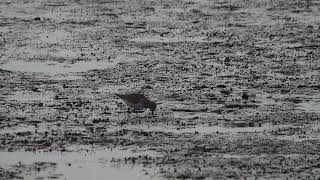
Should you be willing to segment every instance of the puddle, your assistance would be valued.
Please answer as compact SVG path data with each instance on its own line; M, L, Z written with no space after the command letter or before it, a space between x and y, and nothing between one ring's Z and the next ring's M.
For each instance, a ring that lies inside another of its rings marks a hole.
M102 69L110 67L115 65L115 63L113 62L99 61L82 61L71 64L49 62L51 63L45 62L31 62L17 61L13 61L5 64L0 65L0 68L11 71L29 72L36 73L42 73L46 75L52 75L50 76L65 74L69 73L84 72L89 70L98 69Z
M61 30L56 30L56 31L49 33L47 33L41 34L40 39L42 42L51 44L58 43L66 39L70 36L71 36L71 34L65 31Z
M220 133L250 133L263 132L267 132L278 129L278 128L289 127L293 125L274 125L267 123L259 127L232 127L212 126L204 126L202 125L193 127L183 128L185 127L179 128L180 127L174 128L159 126L153 126L151 127L146 125L132 126L129 125L125 127L126 129L139 130L143 130L149 132L157 131L161 132L174 133L178 134L187 133L195 133L196 131L201 134L210 134L219 132Z
M318 141L319 139L319 134L313 134L315 135L311 135L305 136L295 135L287 136L287 135L275 137L278 139L281 140L286 140L290 141L299 142L310 140L311 142L311 140Z
M316 94L292 95L293 94L288 95L286 94L284 95L278 94L274 94L271 96L272 95L260 94L262 95L258 95L256 99L258 103L262 106L273 106L273 107L277 106L281 106L283 107L286 103L290 105L291 104L295 104L290 106L294 107L296 110L300 110L306 112L313 112L317 113L320 112L320 105L318 97L320 95ZM294 103L293 101L294 99L301 100L301 102ZM292 98L292 100L289 99ZM307 100L309 101L304 101Z
M63 80L71 80L69 81L81 79L83 78L81 76L73 75L68 75L58 74L60 75L56 75L51 78L53 80L58 80L56 81Z
M302 110L306 112L314 112L319 113L320 111L320 102L302 102L304 103L300 103L297 109Z
M36 128L35 126L29 126L23 125L25 126L19 126L9 127L5 127L0 129L0 135L8 134L12 133L25 132L33 132L37 129Z
M169 37L151 36L147 37L146 35L146 37L142 37L136 38L131 39L131 41L138 42L170 42L206 42L205 37Z
M40 123L36 125L38 126L32 125L21 124L17 125L8 127L4 127L0 129L0 135L9 134L21 133L29 132L34 135L38 133L41 133L51 131L58 131L62 132L68 130L66 131L73 132L82 132L86 131L86 127L74 126L68 124L64 124L63 127L58 126L60 125L55 125L48 123Z
M8 100L10 100L22 102L44 102L53 101L54 95L54 93L50 92L39 92L21 91L15 91L13 95L10 95L8 96Z
M100 149L92 152L52 152L25 152L21 151L15 152L0 152L0 167L7 169L14 165L21 164L30 165L37 162L45 162L56 163L55 168L45 168L38 172L22 172L21 176L25 179L50 179L50 177L54 177L54 179L69 180L88 180L86 179L94 180L109 179L134 180L161 179L157 177L147 176L141 173L142 167L125 166L118 167L111 164L112 158L123 158L127 156L135 156L140 154L138 153L134 153L129 151L119 150Z
M293 126L293 128L298 128L302 130L300 131L298 130L293 133L295 134L283 134L283 133L275 137L278 139L299 142L305 141L307 140L311 140L318 141L320 138L320 125L317 121L316 123L306 124L305 124L301 126ZM286 128L285 127L284 132L286 132Z

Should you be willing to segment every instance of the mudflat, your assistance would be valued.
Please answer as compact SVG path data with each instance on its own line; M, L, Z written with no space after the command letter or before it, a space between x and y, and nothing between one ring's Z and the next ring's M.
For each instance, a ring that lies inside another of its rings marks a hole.
M5 0L0 3L0 179L185 179L318 179L320 172L320 47L320 25L319 0L161 0L157 1L147 0ZM140 92L158 104L154 116L148 110L127 114L126 105L114 94Z

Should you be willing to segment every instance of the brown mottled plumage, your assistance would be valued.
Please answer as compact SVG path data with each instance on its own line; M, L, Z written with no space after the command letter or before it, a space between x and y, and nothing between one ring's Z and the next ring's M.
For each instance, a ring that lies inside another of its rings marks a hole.
M123 100L127 105L135 109L149 108L152 112L153 113L156 108L156 103L149 100L145 95L136 93L132 93L128 94L114 94Z

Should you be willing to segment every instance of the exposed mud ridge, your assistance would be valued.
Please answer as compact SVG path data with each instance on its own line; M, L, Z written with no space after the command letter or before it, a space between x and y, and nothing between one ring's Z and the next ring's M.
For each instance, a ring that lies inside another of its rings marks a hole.
M320 179L320 92L320 35L320 2L316 0L229 0L181 0L177 1L127 0L116 1L100 0L53 0L0 1L0 179L93 179L85 175L94 173L97 179L111 177L121 179L313 179ZM114 93L141 92L159 104L154 115L148 110L128 114L126 106Z

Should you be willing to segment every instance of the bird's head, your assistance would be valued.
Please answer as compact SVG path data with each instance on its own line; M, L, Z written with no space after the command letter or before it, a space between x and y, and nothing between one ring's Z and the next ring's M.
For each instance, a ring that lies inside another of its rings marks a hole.
M152 112L152 114L155 110L157 106L155 102L149 101L148 106L148 107Z

